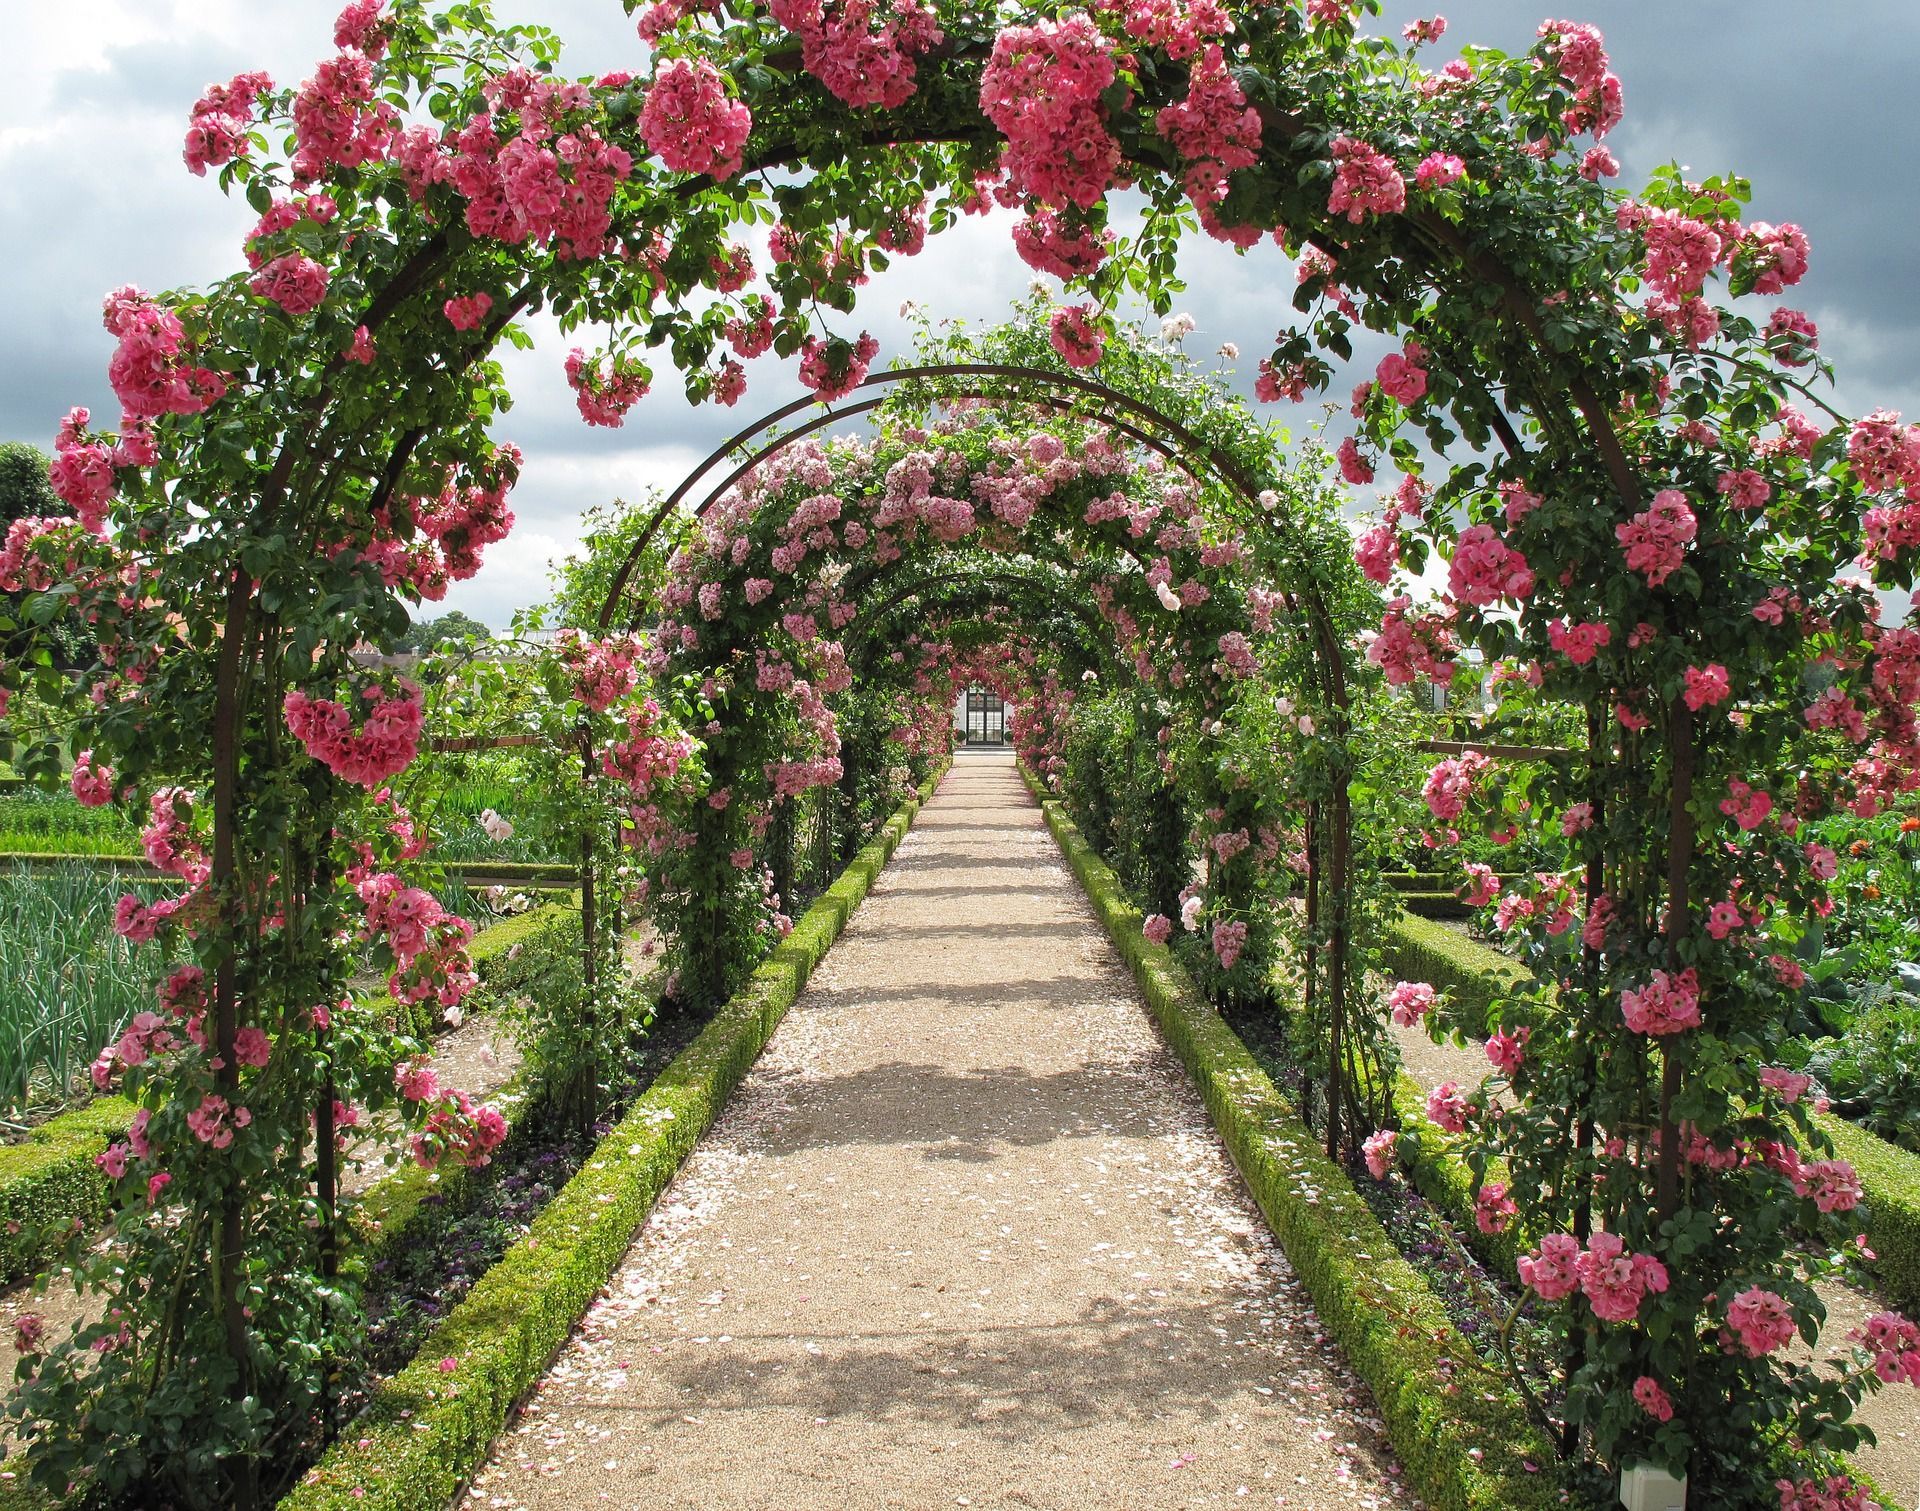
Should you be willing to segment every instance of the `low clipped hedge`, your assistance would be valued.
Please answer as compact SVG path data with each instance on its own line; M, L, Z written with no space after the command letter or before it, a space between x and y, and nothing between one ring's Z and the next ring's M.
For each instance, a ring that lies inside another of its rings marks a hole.
M1402 891L1397 899L1410 915L1431 919L1464 920L1474 916L1476 910L1452 892L1442 891L1410 891Z
M1864 1205L1859 1211L1870 1247L1878 1256L1875 1278L1891 1300L1901 1306L1920 1306L1920 1156L1882 1139L1855 1124L1831 1115L1816 1114L1816 1122L1831 1138L1839 1155L1854 1164L1864 1193Z
M20 1142L0 1149L0 1284L12 1284L32 1276L76 1224L91 1228L106 1216L110 1186L93 1161L112 1141L126 1132L135 1110L132 1103L118 1096L100 1098L85 1106L56 1116L33 1130Z
M1523 966L1487 946L1423 917L1401 916L1388 925L1382 941L1381 969L1401 979L1426 982L1449 993L1453 1002L1481 1023L1493 1001L1529 988L1534 978Z
M1169 950L1144 938L1141 913L1122 893L1115 878L1059 807L1022 768L1055 838L1141 988L1165 1036L1194 1079L1244 1179L1312 1298L1321 1319L1374 1394L1391 1440L1420 1495L1438 1511L1522 1511L1566 1504L1546 1467L1556 1455L1505 1383L1481 1386L1455 1378L1463 1362L1476 1357L1422 1277L1407 1264L1344 1173L1331 1162L1236 1034L1205 1001Z
M477 933L469 946L469 955L477 972L484 982L508 958L514 948L532 938L550 923L566 917L578 909L577 901L569 903L550 903L531 908L522 913L501 919Z
M281 1504L282 1511L440 1511L483 1460L515 1403L531 1388L624 1256L651 1207L760 1053L822 956L868 891L939 780L938 772L891 819L700 1034L660 1075L516 1244L442 1321L411 1364L380 1387L367 1408Z

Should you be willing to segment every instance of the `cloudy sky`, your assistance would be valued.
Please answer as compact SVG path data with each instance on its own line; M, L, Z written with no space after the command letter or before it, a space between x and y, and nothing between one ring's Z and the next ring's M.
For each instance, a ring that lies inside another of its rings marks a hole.
M48 446L59 417L76 402L110 418L117 410L103 376L110 343L98 320L100 294L127 282L155 290L207 281L233 269L252 212L186 172L178 154L187 109L206 83L252 67L296 83L330 50L332 0L3 0L13 61L0 112L0 437ZM1882 405L1920 413L1920 309L1910 193L1920 136L1908 102L1920 50L1920 5L1911 0L1850 0L1826 7L1799 0L1561 1L1572 17L1600 25L1626 87L1626 120L1610 140L1631 186L1670 158L1701 174L1732 169L1754 180L1753 219L1799 221L1813 241L1813 271L1792 300L1815 317L1841 375L1838 402L1851 413ZM446 602L503 628L514 609L543 596L547 560L573 546L582 508L674 482L726 433L800 391L788 371L771 358L752 365L750 391L738 410L689 409L669 375L616 432L581 425L560 369L568 343L536 323L534 351L506 354L518 404L501 428L530 458L514 502L520 525L476 580L457 587ZM887 356L907 345L898 307L913 298L934 313L990 322L1026 289L1032 275L1010 249L1004 220L966 222L873 282L848 330L872 328ZM1246 259L1205 241L1188 254L1189 293L1178 302L1199 323L1187 349L1203 356L1227 340L1242 347L1236 381L1250 385L1255 361L1290 315L1291 272L1269 246ZM580 75L641 63L644 54L618 0L495 0L499 16L547 23L569 42L564 67ZM1463 42L1524 50L1549 0L1455 0L1438 61ZM1389 0L1381 29L1433 12Z

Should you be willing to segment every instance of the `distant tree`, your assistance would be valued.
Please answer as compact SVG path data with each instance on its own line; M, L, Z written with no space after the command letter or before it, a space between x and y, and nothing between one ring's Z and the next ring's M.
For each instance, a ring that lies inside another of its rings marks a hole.
M14 520L27 517L50 518L66 515L70 510L54 492L48 478L49 457L36 447L26 442L0 442L0 538L5 536L5 527ZM83 666L92 661L96 643L93 634L84 624L72 620L54 625L50 630L51 648L58 664L69 667ZM0 615L10 616L19 594L0 595ZM20 646L10 638L0 638L0 655L18 654Z
M54 493L48 479L49 457L28 442L0 442L0 523L24 517L57 517L70 512Z
M452 646L470 639L485 641L492 638L492 631L487 625L456 609L435 619L415 621L401 639L399 648L403 651L425 654Z

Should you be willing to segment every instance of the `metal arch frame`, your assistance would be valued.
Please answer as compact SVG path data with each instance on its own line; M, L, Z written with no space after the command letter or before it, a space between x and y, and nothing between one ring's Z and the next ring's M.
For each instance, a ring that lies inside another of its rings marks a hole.
M863 650L872 645L879 628L875 622L915 597L947 584L990 583L1021 587L1040 586L1034 579L1012 572L986 570L977 572L952 571L924 578L892 594L885 602L861 611L848 625L864 634ZM1060 607L1091 632L1105 628L1085 605L1062 594L1059 599ZM992 596L986 601L993 606L1017 612L1019 606L1006 597ZM1100 636L1095 633L1089 636L1097 658L1104 664L1113 664L1110 658L1099 655Z
M884 389L915 380L949 378L1003 378L1068 390L1116 408L1161 431L1159 437L1142 433L1139 427L1096 412L1086 418L1121 429L1197 478L1192 463L1198 458L1259 518L1263 516L1253 478L1237 462L1183 424L1145 402L1084 377L1011 363L948 363L898 369L866 378L848 391ZM1328 801L1324 827L1332 905L1327 927L1327 986L1330 999L1326 1145L1330 1158L1340 1158L1345 1067L1345 1012L1350 972L1350 902L1353 890L1352 805L1347 783L1339 782ZM1316 652L1310 662L1330 709L1330 735L1343 743L1351 732L1351 703L1339 630L1316 577L1309 571L1299 583L1282 584L1288 610L1302 617ZM658 528L712 467L769 428L822 401L804 396L776 409L716 447L658 506L616 572L598 618L603 632L610 623L635 568ZM1317 803L1310 806L1305 826L1310 863L1305 886L1306 959L1304 1007L1310 1018L1315 1004L1323 873L1316 856L1323 824ZM694 512L700 518L741 476L806 435L879 407L890 395L880 394L838 410L828 405L823 413L755 450ZM952 396L1037 405L1047 401L970 388ZM1046 406L1078 413L1062 399Z
M1254 480L1236 461L1177 420L1143 401L1087 378L1024 365L997 363L948 363L916 366L871 375L849 391L878 390L913 381L955 377L979 378L999 377L1065 388L1118 408L1161 431L1171 442L1116 416L1095 412L1084 417L1110 426L1192 473L1190 457L1202 457L1217 477L1257 510L1259 493ZM706 456L656 508L612 581L598 621L603 632L609 625L639 559L662 523L692 492L701 478L726 457L783 420L822 402L804 396L774 410L727 439ZM892 395L881 393L838 408L828 404L821 414L759 448L711 490L694 514L699 518L740 478L799 438L881 407ZM1068 413L1081 414L1064 400L1027 397L1017 402L1043 405ZM954 396L1012 402L1009 396L993 391L969 390Z

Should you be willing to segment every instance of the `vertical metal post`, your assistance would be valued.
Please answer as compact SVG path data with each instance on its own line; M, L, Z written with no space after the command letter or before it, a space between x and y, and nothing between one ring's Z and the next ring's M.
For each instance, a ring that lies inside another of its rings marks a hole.
M572 1115L583 1132L591 1128L598 1109L597 1023L597 938L594 824L589 814L593 767L593 753L590 729L583 723L579 731L582 765L582 819L580 833L580 863L582 926L582 997L581 1002L583 1057L573 1076Z

